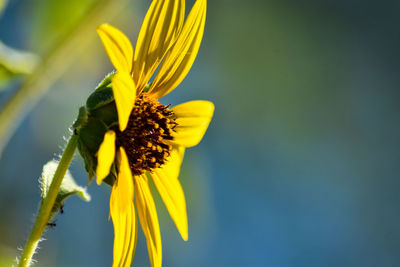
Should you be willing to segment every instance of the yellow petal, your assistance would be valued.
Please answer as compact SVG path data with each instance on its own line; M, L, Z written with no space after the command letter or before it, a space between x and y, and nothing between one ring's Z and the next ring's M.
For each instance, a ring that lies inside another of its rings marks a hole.
M188 238L188 227L186 205L185 196L178 178L181 163L182 163L184 152L184 147L177 147L172 150L170 156L167 160L167 163L160 168L154 170L151 176L157 189L163 200L168 210L171 217L175 223L182 237L186 241Z
M135 83L138 87L138 93L142 90L149 80L164 56L166 52L173 43L182 27L184 19L185 7L185 0L154 0L150 6L142 25L140 32L138 36L134 58L133 75Z
M114 237L113 260L113 267L126 267L131 266L136 246L136 232L137 225L135 211L133 201L134 194L133 183L133 179L126 154L123 148L121 146L120 153L120 161L118 178L117 179L113 186L110 201L110 213L114 227Z
M191 147L197 145L201 140L207 129L213 115L214 109L214 103L207 101L202 101L190 101L179 105L172 108L172 110L177 117L176 122L178 124L175 128L173 134L173 140L168 142L172 144L178 145L186 147Z
M110 171L110 169L114 160L115 156L115 144L116 136L115 132L110 130L110 131L106 132L102 143L99 148L97 156L98 160L96 171L97 179L97 184L100 185L103 179L106 178Z
M118 72L124 71L130 73L132 68L133 54L133 49L130 41L121 31L114 27L110 25L106 24L102 24L97 28L97 32L100 37L103 44L112 63Z
M135 186L136 202L140 223L142 227L147 242L148 252L150 260L152 267L161 267L162 257L161 239L158 218L157 213L154 202L148 183L147 176L145 175L135 176Z
M197 0L184 24L183 28L175 43L170 49L166 55L160 68L150 89L150 93L152 93L156 99L165 95L177 87L185 77L189 71L197 55L203 35L206 16L206 8L207 4L206 0Z
M130 75L126 72L120 72L116 73L112 79L112 84L113 92L118 114L120 131L124 131L129 121L129 117L134 105L136 96L136 90L132 79Z

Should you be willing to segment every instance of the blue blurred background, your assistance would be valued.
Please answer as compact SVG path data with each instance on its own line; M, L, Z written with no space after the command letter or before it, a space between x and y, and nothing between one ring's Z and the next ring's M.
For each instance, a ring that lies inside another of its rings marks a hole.
M193 99L201 99L213 101L216 107L215 115L203 142L186 153L181 178L188 204L189 224L189 242L182 241L159 197L157 201L163 244L163 266L400 266L400 252L399 138L400 30L400 1L310 0L298 1L210 0L204 39L197 60L184 82L161 102L174 104ZM68 128L76 117L79 108L96 85L112 68L94 29L87 37L92 39L86 50L75 57L72 64L24 120L7 146L0 161L0 266L9 266L17 255L17 247L22 247L29 233L40 198L38 181L43 164L60 154ZM93 184L87 187L93 201L87 203L74 196L65 202L65 214L56 216L57 226L46 233L37 257L38 266L110 266L112 261L113 226L108 219L109 187ZM50 1L10 0L0 20L0 39L9 46L43 55L68 26L78 19L93 0ZM130 0L114 18L105 20L120 28L135 42L138 31L150 1L146 0ZM70 169L78 184L87 185L87 178L80 155L76 155ZM149 266L144 236L140 231L134 266ZM0 95L0 104L5 102L21 84L23 78L15 78ZM194 1L186 1L189 9Z

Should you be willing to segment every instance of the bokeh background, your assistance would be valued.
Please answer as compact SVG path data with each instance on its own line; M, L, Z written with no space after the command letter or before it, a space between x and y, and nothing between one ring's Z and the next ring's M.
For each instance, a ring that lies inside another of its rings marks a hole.
M181 178L188 204L189 224L189 242L182 241L164 206L157 196L163 245L163 266L400 266L400 223L399 139L400 30L400 1L310 0L269 0L209 0L205 35L197 60L184 82L161 102L174 104L193 99L213 100L216 107L214 118L204 139L197 147L188 150L184 161ZM94 29L84 37L91 40L83 52L71 51L72 62L35 107L29 112L5 149L0 161L0 266L9 266L18 255L17 248L23 246L31 228L40 197L38 181L43 165L60 154L68 128L77 116L77 111L97 84L112 68ZM110 266L112 259L113 226L108 219L109 187L93 184L87 187L93 201L87 203L74 196L65 202L65 214L56 216L57 226L47 232L36 257L39 266ZM83 16L93 0L10 0L0 19L0 40L11 47L33 52L43 57L62 35ZM117 15L103 20L121 28L134 42L150 0L129 0L122 3ZM70 169L78 184L87 185L87 178L80 155L76 155ZM140 231L134 266L149 266L144 236ZM24 76L16 76L0 94L0 106L21 86ZM186 1L189 9L194 1Z

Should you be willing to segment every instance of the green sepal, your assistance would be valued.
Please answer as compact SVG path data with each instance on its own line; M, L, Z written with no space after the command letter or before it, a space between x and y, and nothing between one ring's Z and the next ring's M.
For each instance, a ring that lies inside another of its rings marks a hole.
M108 128L103 122L93 117L88 117L88 119L85 125L81 126L81 127L77 133L79 136L79 141L83 142L91 154L96 154L104 138L104 134L107 132Z
M144 88L142 92L145 93L149 91L153 82L149 83L148 83Z
M96 159L89 151L84 143L79 139L78 140L78 146L77 144L78 150L83 159L84 163L85 169L88 173L89 181L89 185L95 174L95 170L97 165L96 163Z
M106 75L104 79L96 86L95 90L101 89L103 87L107 86L111 84L113 76L117 73L114 71Z
M108 129L105 124L95 118L88 117L86 123L75 129L76 133L79 136L78 141L78 150L84 160L85 168L88 173L90 182L94 176L97 164L97 152L103 140L105 134Z
M114 162L111 168L110 173L103 181L105 183L111 186L112 187L116 179L117 175L116 168L115 169L115 164Z
M115 74L115 72L112 72L105 77L102 82L101 81L95 90L88 98L86 104L86 106L89 112L90 112L114 101L114 99L111 82L112 78Z
M53 207L50 216L51 219L55 215L62 206L64 201L70 196L76 194L82 199L87 202L91 200L91 196L87 193L86 188L77 185L75 181L69 171L67 171L63 179ZM42 175L39 181L41 185L41 190L42 192L41 197L42 203L46 197L56 170L58 166L58 161L52 160L45 164L43 167Z
M75 121L73 124L73 128L75 129L79 129L80 128L86 124L88 120L88 115L85 107L80 107L77 119Z
M114 98L111 81L113 76L115 75L115 71L106 76L102 82L97 86L95 90L88 98L86 102L86 110L90 117L93 117L101 121L109 128L116 126L118 126L118 118L117 111L115 103Z
M102 122L107 128L118 127L118 116L116 106L114 101L110 103L102 106L102 107L97 109L90 112L90 117Z
M109 84L105 86L95 90L88 98L86 104L86 106L89 112L90 112L110 103L114 101L114 98L111 84Z
M118 115L115 103L111 84L112 78L115 74L114 72L107 75L88 98L86 102L86 106L80 108L78 117L73 126L74 128L74 133L78 135L78 149L84 161L85 168L88 173L90 183L95 175L97 164L97 153L107 131L111 129L118 129ZM112 185L116 178L115 166L113 165L112 170L109 175L104 180L105 183Z

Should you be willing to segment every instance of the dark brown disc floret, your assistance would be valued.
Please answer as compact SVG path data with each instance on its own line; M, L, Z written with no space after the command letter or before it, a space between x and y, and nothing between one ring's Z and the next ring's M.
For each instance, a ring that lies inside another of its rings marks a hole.
M164 164L170 153L171 146L165 143L166 140L173 140L172 133L177 124L173 112L169 107L150 97L146 94L142 94L136 99L134 107L131 113L127 127L123 132L116 130L117 134L117 147L122 146L126 151L130 166L133 175L139 175L158 167Z

